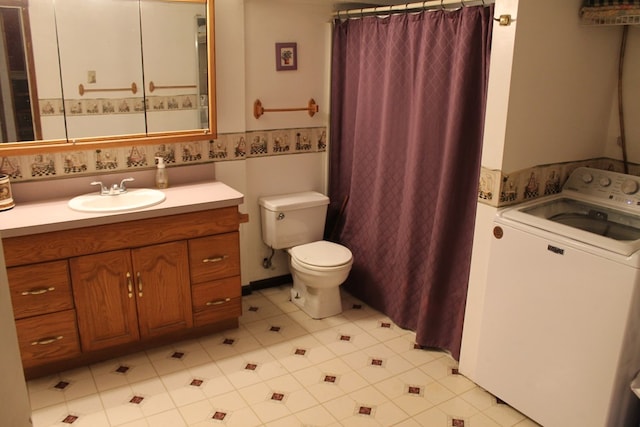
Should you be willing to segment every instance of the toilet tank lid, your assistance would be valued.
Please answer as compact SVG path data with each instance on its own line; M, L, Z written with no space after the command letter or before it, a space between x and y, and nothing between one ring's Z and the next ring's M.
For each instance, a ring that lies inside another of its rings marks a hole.
M277 212L291 210L307 208L329 204L329 198L321 193L310 191L297 193L260 197L259 200L259 204L268 210Z

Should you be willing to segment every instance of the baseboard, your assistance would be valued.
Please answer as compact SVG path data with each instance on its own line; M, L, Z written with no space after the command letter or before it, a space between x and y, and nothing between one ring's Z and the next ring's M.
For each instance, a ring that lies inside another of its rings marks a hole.
M287 284L291 284L293 280L291 274L279 276L251 282L247 285L242 286L242 296L250 295L254 291L275 287Z

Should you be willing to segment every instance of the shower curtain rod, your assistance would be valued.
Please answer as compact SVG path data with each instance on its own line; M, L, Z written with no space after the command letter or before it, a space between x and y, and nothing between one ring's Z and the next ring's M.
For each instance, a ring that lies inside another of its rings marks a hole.
M463 7L474 6L488 6L494 4L495 0L429 0L427 1L394 5L373 7L358 9L352 9L334 12L333 16L337 18L345 17L344 18L357 17L373 15L380 15L385 16L391 14L407 12L413 12L423 10L430 10L443 9L452 11Z

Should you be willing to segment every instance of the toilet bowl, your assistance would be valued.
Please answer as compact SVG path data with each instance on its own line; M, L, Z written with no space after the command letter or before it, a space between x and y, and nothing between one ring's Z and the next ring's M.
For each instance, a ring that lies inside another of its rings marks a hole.
M339 287L347 278L351 269L353 261L351 251L342 245L326 241L317 241L288 249L290 271L293 278L293 287L291 291L291 301L315 320L336 315L342 312L342 306Z
M348 277L353 261L352 253L349 249L339 244L322 240L327 208L330 199L321 193L311 191L307 192L259 197L263 242L272 249L283 249L288 253L290 272L293 278L291 297L292 302L314 319L320 319L338 314L342 311L342 307L339 287Z

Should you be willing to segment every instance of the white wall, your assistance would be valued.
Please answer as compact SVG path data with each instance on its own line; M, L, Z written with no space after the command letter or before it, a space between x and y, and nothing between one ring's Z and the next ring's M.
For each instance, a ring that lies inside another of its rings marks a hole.
M312 5L276 0L245 0L243 9L237 0L216 0L216 64L218 115L218 128L220 133L257 130L325 126L328 119L328 105L326 69L328 58L328 49L326 37L326 23L331 17L331 5ZM274 257L272 269L263 269L262 260L270 255L270 249L262 242L258 200L259 196L311 190L326 192L326 152L250 158L242 161L216 163L216 177L246 195L241 211L249 214L250 222L241 226L242 284L288 274L286 258L281 251ZM275 71L275 42L297 42L299 68L295 71ZM253 101L260 98L265 108L304 107L312 96L319 105L321 111L312 118L304 112L266 113L259 120L253 117Z
M640 109L640 98L639 93L640 89L640 26L630 26L627 41L623 75L623 96L625 123L626 144L629 160L633 163L640 163ZM617 142L620 131L618 112L617 81L616 82L616 93L610 106L609 128L604 148L604 156L618 159L622 158L621 149Z
M503 164L501 170L509 172L536 165L598 157L603 156L603 142L606 138L608 117L614 90L617 62L617 44L620 34L620 27L597 27L580 25L578 13L582 0L555 1L551 0L520 0L517 15L517 32L514 55Z

